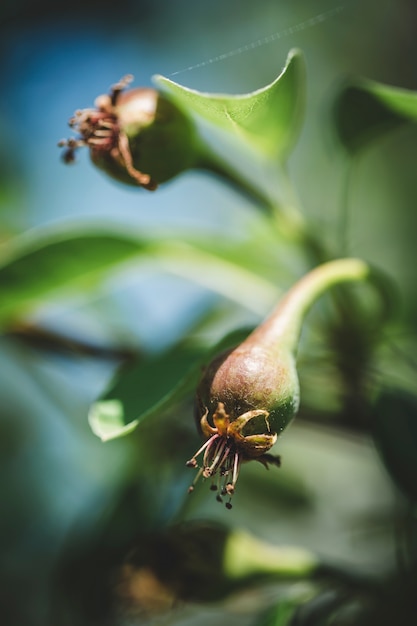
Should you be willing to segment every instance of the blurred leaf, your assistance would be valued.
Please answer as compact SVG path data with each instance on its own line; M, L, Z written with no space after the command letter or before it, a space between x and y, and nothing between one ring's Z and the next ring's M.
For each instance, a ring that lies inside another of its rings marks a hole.
M23 315L46 299L73 289L88 290L126 260L152 257L156 266L168 272L177 274L220 293L259 314L272 305L280 291L261 276L262 267L252 270L239 267L238 262L241 250L231 254L228 248L214 244L212 253L206 241L206 251L201 251L197 248L199 241L195 244L176 241L170 237L157 239L143 234L139 235L119 229L87 226L83 228L72 227L35 231L27 236L12 240L3 246L0 267L1 298L0 303L0 323L6 323L12 319Z
M104 442L108 440L127 435L135 429L137 425L137 419L125 425L123 406L121 402L117 400L109 400L95 403L91 409L89 415L89 423L93 432Z
M417 123L417 92L386 85L373 81L363 79L349 84L344 87L338 97L335 107L335 119L337 132L342 142L349 151L354 152L361 148L373 139L386 132L400 127L409 122Z
M395 483L413 500L417 500L417 396L399 389L386 389L379 396L374 411L374 436L383 460Z
M48 296L71 288L88 289L110 269L114 266L146 251L148 241L144 238L99 229L92 230L82 229L53 230L33 233L27 237L14 239L2 248L3 255L0 261L0 281L1 287L0 320L4 322L11 318L22 314Z
M304 59L298 50L293 50L289 53L286 65L280 75L270 84L251 93L240 95L214 94L202 93L182 86L162 76L154 76L155 83L167 92L174 101L186 111L204 119L217 128L224 130L241 139L251 148L256 150L266 157L284 161L293 147L299 132L304 111L305 89Z
M203 345L190 345L186 342L177 345L162 354L139 360L134 364L122 368L100 400L92 405L88 418L92 431L104 441L124 436L130 433L144 420L160 414L174 405L187 395L193 393L201 376L203 364L210 360L211 356L236 345L247 336L249 330L239 330L229 334L213 349Z
M224 570L231 579L237 579L264 574L273 574L283 578L294 579L312 576L318 569L320 563L316 555L304 548L286 545L282 546L275 546L264 542L254 537L245 531L241 530L235 530L228 539L224 557Z
M281 294L281 290L263 277L265 272L260 263L251 263L247 259L242 260L251 244L247 241L244 246L233 246L227 241L222 241L223 245L218 245L218 241L199 242L191 244L184 241L163 241L159 244L156 244L153 251L157 264L167 272L181 276L237 302L257 314L262 315L274 305ZM250 252L246 253L250 260Z

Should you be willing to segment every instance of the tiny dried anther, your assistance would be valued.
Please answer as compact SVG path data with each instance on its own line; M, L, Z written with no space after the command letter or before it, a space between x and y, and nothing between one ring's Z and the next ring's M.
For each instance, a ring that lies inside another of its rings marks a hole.
M127 75L111 87L109 94L101 95L95 100L95 108L88 108L76 111L74 115L69 121L69 126L78 133L78 137L60 141L57 146L66 148L62 157L65 163L71 163L75 161L76 150L82 147L89 147L93 159L107 154L117 163L124 168L128 175L139 185L149 190L155 190L157 185L150 175L139 171L134 165L128 137L120 126L117 111L117 106L119 102L119 97L122 92L133 80L133 75Z
M189 489L191 493L200 477L213 479L210 489L217 492L216 500L222 503L224 497L228 498L225 505L228 510L232 508L231 499L234 493L241 465L243 461L255 458L267 467L270 462L280 465L279 458L265 453L277 441L277 434L268 432L261 435L244 435L244 429L252 420L260 417L264 419L267 431L269 431L268 412L264 410L251 410L232 421L226 411L223 403L219 402L212 418L213 424L212 426L207 419L208 411L202 416L200 423L202 432L207 440L195 454L186 464L189 467L198 469L197 475ZM201 467L196 458L203 454Z

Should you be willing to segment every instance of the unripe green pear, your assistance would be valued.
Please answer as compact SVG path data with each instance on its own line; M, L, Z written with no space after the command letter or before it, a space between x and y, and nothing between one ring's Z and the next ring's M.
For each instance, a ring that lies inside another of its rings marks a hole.
M197 164L198 157L196 135L193 123L178 107L153 88L137 88L123 91L133 77L127 76L119 83L113 86L109 94L99 96L95 102L96 108L77 111L70 121L70 126L79 133L79 138L61 141L59 145L65 146L64 160L69 163L74 160L76 149L82 146L88 146L93 163L113 178L123 183L142 187L151 190Z
M288 350L277 351L272 344L265 345L252 335L246 341L236 348L215 358L206 370L197 390L197 396L200 409L199 422L207 408L210 415L214 414L220 402L229 417L230 422L234 422L246 414L248 418L242 427L242 444L244 458L259 457L267 451L276 440L275 434L282 432L295 415L299 405L299 386L294 355ZM265 442L260 437L266 437Z
M196 416L198 428L207 441L186 464L191 467L198 467L197 456L203 455L202 463L190 491L200 476L213 478L212 489L218 491L217 499L222 501L222 496L229 496L225 506L231 508L231 497L234 492L241 463L252 459L260 461L266 466L270 463L280 464L280 459L268 453L282 432L295 416L299 406L299 385L296 367L296 353L303 320L310 307L321 294L334 285L347 281L365 280L370 277L370 267L359 259L342 259L323 264L307 274L290 289L265 321L258 326L237 348L217 356L206 369L197 390L196 403Z

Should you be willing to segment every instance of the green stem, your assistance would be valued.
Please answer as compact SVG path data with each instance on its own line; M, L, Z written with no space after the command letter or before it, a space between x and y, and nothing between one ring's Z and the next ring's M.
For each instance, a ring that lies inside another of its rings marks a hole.
M348 254L349 246L350 214L350 195L354 170L355 161L350 155L348 155L342 183L340 209L339 223L337 237L339 244L339 248L342 255Z
M307 312L318 297L333 286L346 282L366 280L371 277L370 267L363 261L353 258L347 258L328 262L319 266L307 274L291 288L270 315L250 336L246 341L256 344L263 343L269 345L275 345L295 353L300 335L302 323Z
M242 175L225 161L221 160L218 155L212 154L204 146L204 152L202 148L195 167L203 169L219 177L233 188L255 202L263 212L269 216L273 215L276 210L276 206L271 200L260 188L256 186L247 178Z
M280 202L276 200L246 177L242 175L225 161L221 160L217 154L211 154L205 146L196 152L200 155L196 163L196 168L201 168L214 174L238 191L254 201L257 205L271 221L273 225L282 236L296 244L307 253L310 262L314 265L328 260L330 256L319 238L317 238L300 210L296 201L293 188L287 173L283 168L280 180L286 199Z

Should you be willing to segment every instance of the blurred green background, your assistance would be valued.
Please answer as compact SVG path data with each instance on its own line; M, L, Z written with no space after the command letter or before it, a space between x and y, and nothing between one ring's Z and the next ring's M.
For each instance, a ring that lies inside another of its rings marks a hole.
M77 1L69 4L21 1L1 3L0 14L1 95L0 100L0 200L2 241L48 227L118 225L140 235L197 236L207 241L231 241L231 251L251 246L247 256L257 258L256 244L273 246L267 224L252 203L207 174L191 171L152 193L118 186L92 167L85 152L71 168L63 165L56 142L70 133L66 122L76 109L91 106L95 98L126 73L134 73L136 86L149 86L153 73L168 76L194 65L199 66L172 76L183 85L208 92L247 93L272 81L280 71L291 48L300 47L307 63L307 105L305 125L288 167L306 216L333 247L342 239L340 231L345 155L332 132L332 102L347 76L359 75L410 89L417 88L417 7L412 0L350 0L344 3L300 0L220 0ZM196 444L191 402L143 432L143 437L102 444L90 431L87 421L88 406L98 397L125 356L157 357L188 336L212 344L228 330L257 323L273 304L268 298L250 307L209 287L204 272L200 281L191 281L150 260L122 268L88 291L66 291L29 311L3 333L0 357L1 441L1 505L0 528L2 623L30 625L96 623L75 610L80 590L72 591L72 582L84 572L88 591L95 575L120 559L136 532L162 527L177 518L191 476L183 466ZM184 518L216 520L242 527L271 542L307 546L328 558L372 571L388 571L395 563L397 547L393 529L404 507L367 433L348 430L336 433L308 422L308 414L283 437L280 450L285 462L279 476L260 467L245 466L231 514L215 504L204 488L197 495ZM375 142L359 156L349 194L349 217L346 228L347 253L364 257L386 271L396 284L400 303L398 333L402 350L413 352L417 306L415 235L417 231L416 127L408 126ZM244 604L230 602L226 607L180 608L170 619L179 623L251 623L260 599ZM283 244L262 254L265 278L285 288L307 268L294 247ZM303 349L305 368L304 390L311 407L337 414L339 404L331 371L308 369L308 356ZM283 33L273 41L213 63L204 62L276 33ZM386 364L390 378L407 387L415 385L409 368ZM304 340L313 352L321 353L319 313L314 331ZM271 173L254 163L257 179L271 185ZM56 336L88 346L84 351L56 340ZM338 7L342 9L313 25L307 22ZM148 393L138 380L138 396ZM123 616L127 624L143 619Z

